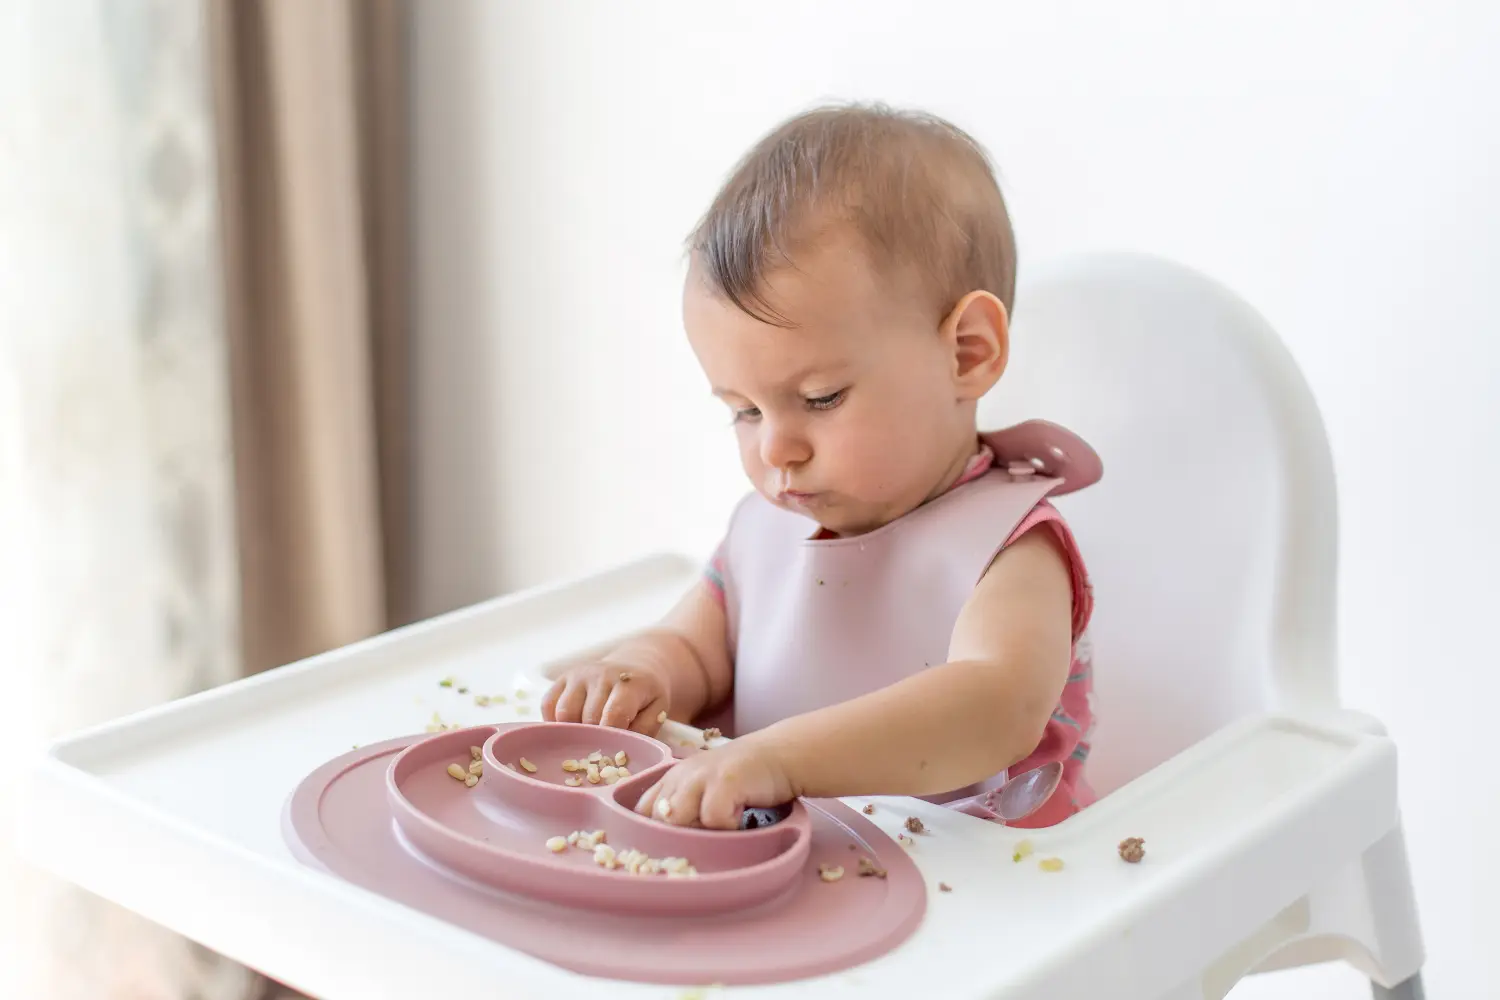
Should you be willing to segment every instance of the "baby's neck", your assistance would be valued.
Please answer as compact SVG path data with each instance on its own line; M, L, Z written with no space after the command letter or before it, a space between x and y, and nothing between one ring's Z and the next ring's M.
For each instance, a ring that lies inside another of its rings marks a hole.
M951 489L965 473L970 463L979 451L980 447L978 433L975 431L968 434L963 443L955 448L954 455L934 488L926 495L918 506L927 503Z

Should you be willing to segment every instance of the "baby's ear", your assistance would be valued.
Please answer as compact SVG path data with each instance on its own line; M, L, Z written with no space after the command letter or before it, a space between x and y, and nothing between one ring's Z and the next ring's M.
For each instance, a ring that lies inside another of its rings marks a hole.
M977 400L998 382L1007 365L1009 348L1008 315L1005 307L993 293L980 290L968 293L958 303L943 322L941 332L945 342L953 351L955 385L960 399Z

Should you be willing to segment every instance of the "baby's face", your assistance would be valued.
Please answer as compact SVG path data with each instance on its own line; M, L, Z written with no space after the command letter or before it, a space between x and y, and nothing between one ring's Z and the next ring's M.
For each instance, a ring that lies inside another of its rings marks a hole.
M873 530L918 506L939 490L948 471L971 455L975 443L972 402L965 404L955 386L957 361L938 330L943 317L929 314L919 295L903 295L883 284L857 247L832 240L826 247L770 277L769 296L777 311L796 325L788 329L758 321L707 289L694 264L684 293L684 320L690 343L714 391L732 410L743 466L754 487L770 502L812 518L836 534L847 535Z

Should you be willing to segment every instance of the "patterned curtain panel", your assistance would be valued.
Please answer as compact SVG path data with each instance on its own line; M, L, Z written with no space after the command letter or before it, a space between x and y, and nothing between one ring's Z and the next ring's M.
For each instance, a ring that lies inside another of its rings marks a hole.
M0 757L8 759L55 735L231 680L241 673L226 341L219 292L215 165L203 10L181 0L16 0L0 5L0 637L0 677ZM25 868L10 844L16 798L13 768L0 768L0 996L33 1000L224 1000L257 996L263 987L256 976L118 908Z

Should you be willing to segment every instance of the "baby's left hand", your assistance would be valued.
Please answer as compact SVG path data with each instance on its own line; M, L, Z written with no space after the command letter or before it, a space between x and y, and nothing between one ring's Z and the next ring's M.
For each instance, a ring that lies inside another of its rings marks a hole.
M635 811L675 825L737 830L743 809L750 807L774 807L792 800L796 793L784 762L774 746L751 736L690 757L675 764L638 802Z

